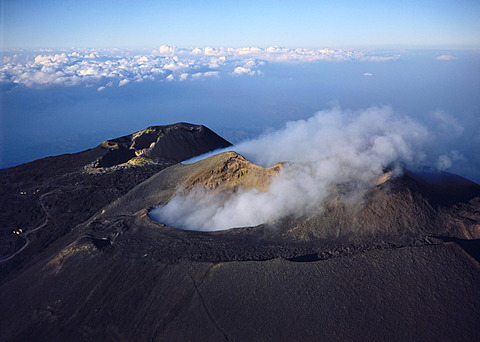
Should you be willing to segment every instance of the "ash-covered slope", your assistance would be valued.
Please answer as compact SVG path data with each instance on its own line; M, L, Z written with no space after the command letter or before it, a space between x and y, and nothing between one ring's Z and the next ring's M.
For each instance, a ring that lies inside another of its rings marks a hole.
M461 177L446 172L417 174L405 170L403 175L399 177L385 177L383 182L368 190L356 195L354 199L337 194L315 212L303 217L288 219L282 224L281 234L285 237L303 240L308 240L340 236L349 236L353 239L360 239L366 236L387 235L397 236L402 235L420 235L451 236L463 239L480 239L480 186Z
M351 201L346 187L340 185L327 204L319 203L318 211L299 217L289 217L255 227L234 229L210 233L180 230L151 220L148 214L151 208L169 202L179 186L189 189L197 185L213 192L234 193L243 187L265 190L264 184L278 173L281 165L268 169L255 166L233 152L226 152L190 165L176 165L165 168L98 211L84 222L71 226L71 232L51 245L29 265L0 283L0 339L10 341L92 340L113 341L124 340L147 341L179 340L186 341L247 341L286 340L290 341L399 340L449 340L476 341L480 336L480 266L473 250L478 249L480 200L480 186L463 179L443 174L447 181L408 173L396 178L383 177L375 186L361 193L361 201Z
M103 207L124 194L159 171L178 162L206 152L230 145L231 144L204 126L184 123L162 126L154 126L124 137L107 141L92 149L73 154L68 154L41 159L28 163L0 171L0 200L2 207L0 214L0 265L3 275L8 274L12 269L29 261L31 257L87 219ZM23 251L14 258L9 258L20 250Z

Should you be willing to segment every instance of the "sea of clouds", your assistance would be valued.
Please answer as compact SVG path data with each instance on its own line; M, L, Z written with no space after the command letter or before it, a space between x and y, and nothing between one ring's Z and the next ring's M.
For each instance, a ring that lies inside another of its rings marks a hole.
M374 107L356 111L346 110L336 106L328 110L321 111L307 120L288 122L283 129L262 135L257 139L238 144L232 149L254 163L265 166L270 166L278 162L288 162L278 176L274 177L267 192L261 192L256 189L242 190L227 198L222 194L212 194L202 189L197 189L187 194L181 188L168 203L153 210L150 215L160 222L185 229L211 231L256 225L267 222L271 222L290 215L299 216L319 210L324 202L328 200L336 186L340 184L348 184L351 189L364 190L374 185L387 167L402 172L394 166L400 164L410 166L419 165L427 157L422 147L430 138L430 133L426 127L413 119L396 114L390 107Z
M318 113L309 119L289 122L284 129L267 133L254 140L238 144L234 149L252 162L268 167L280 161L294 162L275 179L267 193L260 193L255 190L241 192L227 201L223 198L206 195L199 190L185 197L181 192L165 207L156 210L160 221L189 229L213 230L252 225L275 220L286 215L301 214L313 210L326 200L336 183L351 183L360 188L368 187L384 168L396 162L427 165L439 170L450 170L478 182L480 160L476 146L480 143L477 91L479 84L474 71L478 69L478 55L454 55L434 52L417 58L415 53L368 53L356 50L267 48L180 48L164 45L154 50L79 49L21 51L4 51L0 72L0 89L11 94L9 111L10 123L16 122L19 99L26 95L45 96L63 88L76 92L84 86L90 100L101 97L109 102L82 107L84 99L66 104L51 95L52 106L79 106L79 113L99 107L102 112L121 112L113 101L124 101L114 94L125 94L139 87L162 86L163 101L157 100L157 90L151 90L149 106L137 97L132 99L134 111L143 112L150 106L157 113L167 102L164 88L175 88L183 97L172 105L174 116L187 102L189 117L203 124L213 108L201 112L197 93L183 94L181 86L218 84L201 94L219 108L215 121L230 125L235 117L249 123L268 113L271 103L280 103L282 111L290 102L283 103L282 98L287 92L301 108L323 108L326 101L340 98L354 108L364 108L372 103L394 104L398 112L387 106L356 110L346 110L337 106ZM218 87L235 84L240 95L246 83L251 90L247 98L234 93L218 92ZM50 107L37 109L26 107L26 122L51 111ZM140 118L123 113L126 125L135 124ZM283 119L276 109L269 119L278 120ZM294 114L280 121L307 116ZM282 77L271 76L276 69L281 70ZM98 119L89 116L88 128ZM254 88L269 76L271 81ZM39 125L35 124L32 129L37 133ZM352 78L350 72L361 77ZM284 86L284 79L292 82ZM221 77L222 83L213 80ZM303 63L311 66L305 70ZM325 93L323 100L316 100Z
M177 81L195 80L222 76L262 75L261 67L267 63L301 63L321 61L346 61L350 60L379 62L395 60L399 55L382 56L353 50L323 49L292 49L276 47L262 48L255 47L241 48L195 48L187 49L163 45L152 51L143 51L92 49L37 50L33 52L17 51L5 51L0 71L0 83L6 85L21 85L33 88L42 88L56 86L78 86L97 87L98 91L103 91L109 87L122 87L131 82L141 82L146 80Z

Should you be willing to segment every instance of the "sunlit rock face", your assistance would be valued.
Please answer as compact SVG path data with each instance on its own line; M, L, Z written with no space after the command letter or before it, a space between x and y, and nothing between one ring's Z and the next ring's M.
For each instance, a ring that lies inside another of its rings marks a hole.
M267 191L273 177L277 175L282 168L282 163L278 163L272 167L266 168L256 165L250 162L243 157L234 152L227 152L225 161L213 167L212 169L188 179L182 186L186 194L195 188L203 188L211 193L226 192L233 193L239 190L257 189L261 192Z
M264 204L264 197L269 196L269 190L271 183L281 171L285 163L278 163L271 167L267 168L256 165L234 152L225 152L198 163L201 170L197 172L193 171L185 180L177 185L175 194L166 204L159 206L150 212L151 217L155 220L181 229L209 231L251 226L255 226L268 221L269 216L264 215L261 209ZM184 167L195 170L197 164Z

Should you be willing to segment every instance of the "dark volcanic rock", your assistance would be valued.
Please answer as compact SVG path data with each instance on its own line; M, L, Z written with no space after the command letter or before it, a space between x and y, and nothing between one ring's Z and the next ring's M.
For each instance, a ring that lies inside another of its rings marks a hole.
M109 167L123 163L128 161L136 156L140 156L152 159L159 159L175 162L180 162L194 156L208 152L219 148L231 146L231 144L204 126L181 123L164 126L152 126L130 135L104 142L101 146L109 151L97 160L95 167Z
M231 151L190 165L152 164L113 167L86 172L81 166L99 159L97 153L123 144L152 160L155 146L172 146L157 142L157 133L147 130L143 133L109 141L110 147L87 151L77 168L66 166L60 175L39 176L37 180L24 168L4 170L3 183L16 191L7 199L23 210L35 212L23 218L11 208L1 218L6 228L24 222L39 230L24 237L31 241L27 248L11 259L0 264L0 341L299 341L392 340L421 341L444 340L478 341L480 337L480 268L477 251L480 234L480 186L462 179L444 174L448 182L406 172L402 177L389 179L364 192L362 202L352 204L337 197L311 215L258 226L209 233L181 230L152 221L148 215L149 209L170 200L178 185L200 184L222 190L230 187L217 183L236 179L230 186L251 185L277 171L257 169ZM187 143L178 143L178 153L188 151ZM179 133L180 141L189 134Z
M155 126L125 137L114 139L115 143L105 142L95 148L78 153L45 158L4 170L0 170L0 200L2 207L0 214L0 269L3 277L17 267L24 264L45 247L70 231L79 224L85 221L103 207L125 194L137 185L161 170L177 162L202 153L229 145L229 143L204 126L180 123L166 126ZM146 134L154 134L144 132L154 132L158 144L164 139L168 140L168 144L179 145L176 151L164 151L160 149L150 155L156 159L146 163L123 163L136 156L137 150L128 147ZM28 247L7 265L5 259L22 249L28 243ZM105 167L95 169L90 167L94 164ZM21 230L22 234L12 234Z

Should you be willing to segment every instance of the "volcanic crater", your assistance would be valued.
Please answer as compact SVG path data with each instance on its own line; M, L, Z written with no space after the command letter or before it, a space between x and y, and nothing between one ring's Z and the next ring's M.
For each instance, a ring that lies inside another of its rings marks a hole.
M387 173L361 194L362 201L352 201L342 195L346 189L341 184L330 200L308 215L292 215L256 226L211 232L181 230L152 220L148 214L151 209L169 202L181 187L186 194L199 189L228 196L247 189L264 192L286 164L281 163L269 168L256 166L234 152L222 153L189 165L178 164L183 160L230 144L205 127L182 123L163 127L149 128L129 136L110 140L93 149L76 154L52 157L0 171L4 211L0 214L2 253L0 265L0 339L5 341L166 340L244 341L261 340L455 340L479 340L480 266L478 258L480 235L480 185L449 173L419 174L406 170L398 178ZM140 156L150 159L149 163L127 163ZM20 229L31 234L12 234Z

